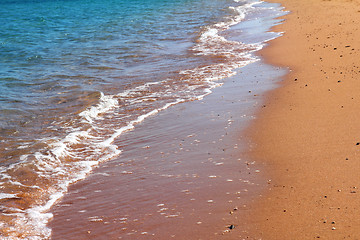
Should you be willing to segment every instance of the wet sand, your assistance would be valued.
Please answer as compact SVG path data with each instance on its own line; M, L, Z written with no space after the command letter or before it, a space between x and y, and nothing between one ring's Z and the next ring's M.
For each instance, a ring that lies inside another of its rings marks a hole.
M202 100L180 104L166 110L136 126L136 130L128 132L114 142L124 151L119 157L100 166L86 179L71 186L67 195L52 210L54 217L49 226L53 229L52 239L213 239L235 239L248 236L248 226L245 221L250 211L249 204L261 194L266 186L266 176L262 166L247 157L253 144L244 137L243 132L254 118L253 113L262 106L264 92L274 87L283 71L259 61L238 70L239 74L226 79L223 86L216 89Z
M252 208L253 217L249 220L252 236L257 239L360 239L360 233L360 161L360 115L360 64L359 60L360 50L360 1L320 0L306 0L302 1L292 0L275 0L292 12L285 17L286 22L274 29L278 31L285 31L284 36L271 42L270 46L260 53L268 62L277 66L289 67L291 71L283 80L280 87L267 94L264 106L257 114L258 118L248 131L249 136L256 144L252 158L263 163L269 178L269 188Z

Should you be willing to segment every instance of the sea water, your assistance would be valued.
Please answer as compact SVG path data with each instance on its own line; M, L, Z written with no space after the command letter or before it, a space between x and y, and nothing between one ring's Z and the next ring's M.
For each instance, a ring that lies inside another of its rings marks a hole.
M121 154L122 149L112 143L125 132L136 129L136 125L148 117L176 104L200 99L211 93L211 89L221 85L220 80L236 74L236 69L258 60L253 53L263 47L266 41L279 35L273 33L251 36L242 36L240 31L231 31L249 15L255 16L249 22L249 27L260 24L262 18L279 16L283 14L279 6L255 0L87 0L5 0L0 3L0 193L0 239L42 239L50 237L51 231L46 225L52 216L48 211L54 203L62 197L70 184L85 178L94 167Z

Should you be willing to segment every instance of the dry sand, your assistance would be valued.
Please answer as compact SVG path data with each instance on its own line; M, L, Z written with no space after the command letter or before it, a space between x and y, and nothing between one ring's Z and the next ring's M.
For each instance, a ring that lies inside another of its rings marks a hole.
M360 239L360 29L360 0L274 0L281 3L291 13L285 17L285 23L276 27L275 31L285 31L284 36L271 42L270 46L260 53L270 64L289 67L290 72L281 83L280 87L266 95L266 105L259 111L258 118L249 131L252 139L258 144L252 154L254 159L260 160L266 164L269 174L269 189L253 208L255 215L251 217L252 235L257 238L270 239Z

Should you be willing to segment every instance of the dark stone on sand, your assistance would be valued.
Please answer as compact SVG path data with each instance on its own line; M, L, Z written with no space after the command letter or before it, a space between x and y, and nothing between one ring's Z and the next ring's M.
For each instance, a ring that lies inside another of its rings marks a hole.
M357 146L360 145L360 142L357 142L356 144Z
M230 225L228 228L231 230L235 228L235 225Z

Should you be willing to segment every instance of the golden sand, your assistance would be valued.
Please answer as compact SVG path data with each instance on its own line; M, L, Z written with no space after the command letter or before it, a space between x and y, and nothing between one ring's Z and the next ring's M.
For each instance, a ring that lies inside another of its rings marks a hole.
M251 220L252 234L255 238L271 239L360 239L360 29L360 0L277 0L290 12L283 24L276 27L274 31L285 31L284 36L272 41L270 45L260 53L269 63L290 68L290 72L281 83L279 88L267 94L265 107L258 112L258 118L250 129L251 138L258 144L252 153L254 159L260 160L266 164L269 175L269 190L257 203L253 210L254 215Z

